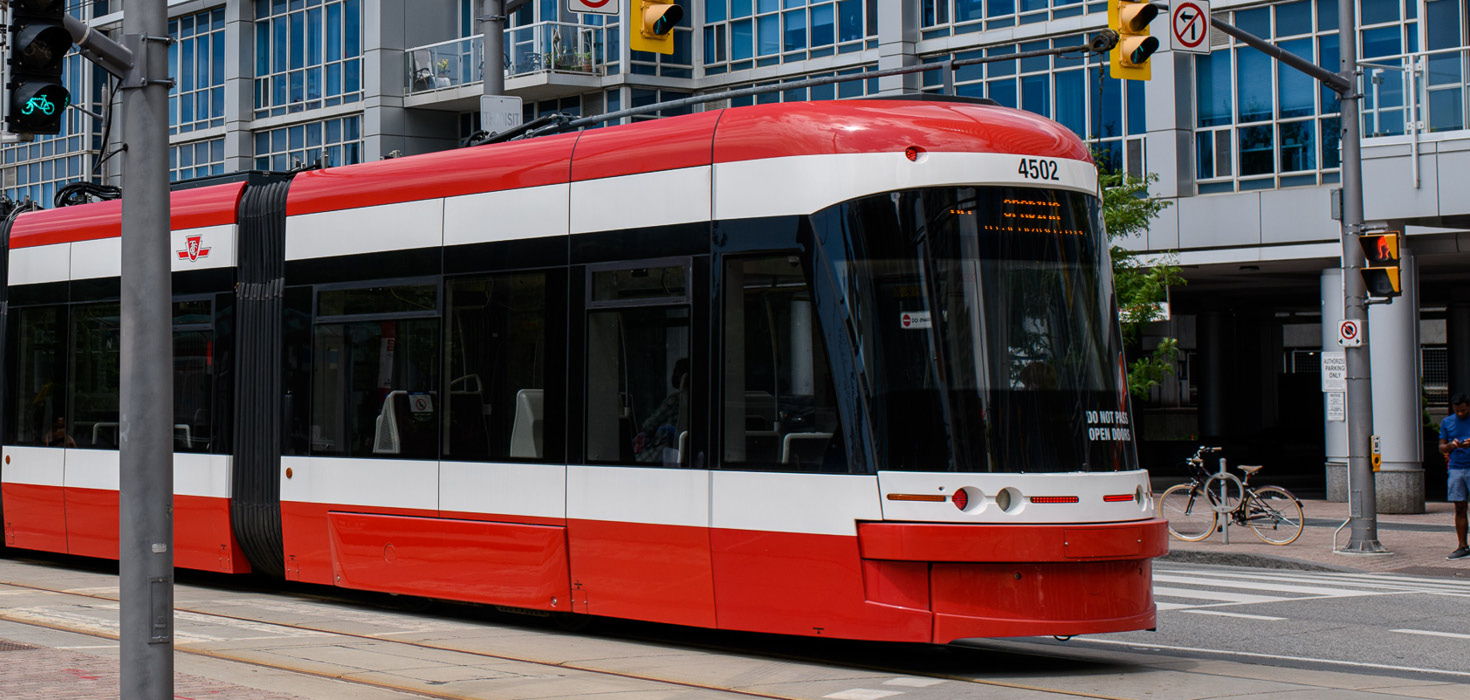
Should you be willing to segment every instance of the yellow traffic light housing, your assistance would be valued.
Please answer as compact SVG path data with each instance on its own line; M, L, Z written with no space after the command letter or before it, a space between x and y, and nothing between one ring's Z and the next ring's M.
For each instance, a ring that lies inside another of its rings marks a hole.
M668 54L673 54L675 50L674 28L684 17L684 9L673 0L631 0L632 15L630 20L629 45L631 50Z
M1359 241L1364 254L1364 265L1360 273L1369 296L1391 298L1402 294L1400 278L1400 234L1397 230L1359 236Z
M1118 44L1110 53L1110 76L1116 79L1149 80L1151 76L1151 69L1147 59L1159 49L1159 39L1150 36L1148 25L1160 11L1148 1L1128 0L1108 0L1108 25L1118 36Z

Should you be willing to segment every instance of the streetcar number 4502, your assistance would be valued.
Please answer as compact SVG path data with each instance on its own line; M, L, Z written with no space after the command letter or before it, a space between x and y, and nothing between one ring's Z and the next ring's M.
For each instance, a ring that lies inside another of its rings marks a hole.
M1023 178L1037 180L1060 181L1058 173L1059 165L1056 160L1039 158L1023 158L1019 160L1018 173Z

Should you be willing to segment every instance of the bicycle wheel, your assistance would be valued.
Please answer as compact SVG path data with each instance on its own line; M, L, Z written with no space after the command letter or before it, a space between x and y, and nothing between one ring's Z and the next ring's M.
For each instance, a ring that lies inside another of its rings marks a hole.
M1287 545L1298 539L1304 530L1304 521L1303 510L1299 501L1291 493L1279 487L1266 486L1252 490L1245 512L1246 523L1261 540L1274 545Z
M1159 516L1167 520L1167 527L1172 536L1183 541L1200 541L1210 536L1214 531L1217 517L1209 498L1192 483L1171 486L1160 495L1158 504Z

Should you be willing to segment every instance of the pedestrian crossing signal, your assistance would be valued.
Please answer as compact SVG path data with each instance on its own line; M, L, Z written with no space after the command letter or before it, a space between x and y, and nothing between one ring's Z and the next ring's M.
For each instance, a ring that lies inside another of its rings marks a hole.
M1378 297L1391 298L1401 295L1400 264L1400 232L1389 231L1359 236L1359 241L1364 254L1364 263L1361 274L1368 295Z

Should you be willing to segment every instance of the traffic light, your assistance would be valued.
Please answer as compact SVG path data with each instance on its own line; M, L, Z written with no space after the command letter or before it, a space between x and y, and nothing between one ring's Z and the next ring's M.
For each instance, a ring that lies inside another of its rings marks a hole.
M674 28L684 17L684 9L673 0L630 0L633 15L630 21L629 46L631 50L670 54L674 54Z
M1108 25L1118 36L1118 44L1110 54L1110 76L1117 79L1150 80L1151 70L1147 59L1159 49L1159 40L1149 35L1148 25L1160 11L1148 1L1130 0L1108 0Z
M64 113L70 102L70 94L61 82L64 59L72 44L72 37L63 24L66 0L11 0L10 46L9 55L10 78L6 86L8 107L6 121L10 131L19 134L59 134Z
M1359 241L1364 253L1364 266L1361 273L1367 293L1371 296L1392 298L1401 294L1400 271L1400 234L1395 230L1359 236Z

